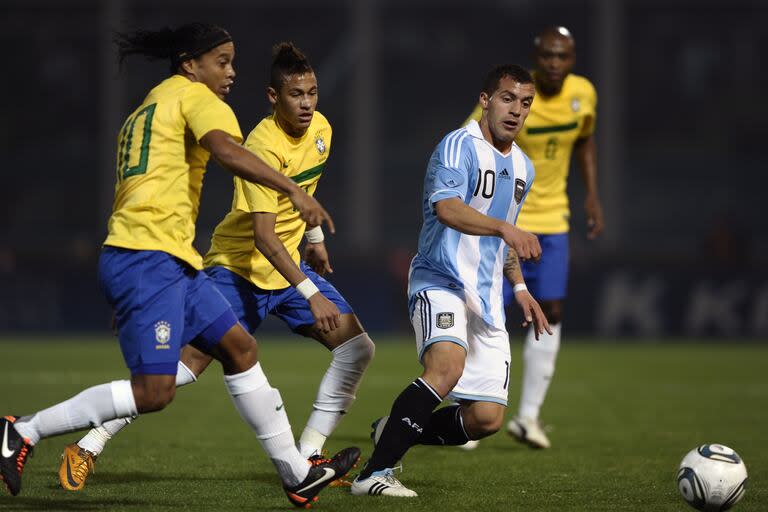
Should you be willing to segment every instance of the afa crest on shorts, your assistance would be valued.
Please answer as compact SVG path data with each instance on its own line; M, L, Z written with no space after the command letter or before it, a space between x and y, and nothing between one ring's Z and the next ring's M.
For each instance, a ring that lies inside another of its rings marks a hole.
M436 326L441 329L448 329L454 326L454 314L451 312L441 312L436 315Z
M169 323L165 321L160 321L155 324L155 337L157 344L155 348L159 350L164 349L169 349L170 347L169 343L171 338L171 327Z
M321 156L326 150L326 145L322 135L318 134L317 134L315 138L315 145L318 152Z

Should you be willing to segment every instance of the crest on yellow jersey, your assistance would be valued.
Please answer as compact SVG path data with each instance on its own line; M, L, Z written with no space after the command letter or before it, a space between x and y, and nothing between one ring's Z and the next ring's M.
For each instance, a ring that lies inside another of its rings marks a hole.
M322 155L326 150L326 145L324 140L321 134L317 134L315 137L315 145L318 152L318 153Z
M581 102L579 98L573 98L571 102L571 107L573 112L575 113L579 111L581 106Z

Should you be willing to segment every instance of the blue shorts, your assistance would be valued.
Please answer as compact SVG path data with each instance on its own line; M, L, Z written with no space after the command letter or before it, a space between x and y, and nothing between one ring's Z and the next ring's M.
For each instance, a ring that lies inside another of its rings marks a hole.
M263 290L239 275L221 266L205 268L206 273L211 277L216 286L231 305L232 309L242 325L250 332L255 331L267 315L271 314L281 319L293 332L303 326L314 324L315 320L311 312L308 301L291 286L276 290ZM341 314L353 313L352 308L333 285L316 273L302 261L300 267L302 271L318 288L321 293L338 307Z
M184 262L165 252L134 250L106 246L102 249L99 261L99 283L115 313L120 343L125 361L132 374L176 374L181 347L195 338L210 346L215 345L231 327L238 321L227 301L204 272L196 270Z
M566 297L568 275L569 257L569 240L568 233L548 235L537 234L542 250L542 255L539 263L527 262L522 262L522 271L528 289L537 301L561 300ZM509 306L516 303L512 286L505 278L503 290L505 305Z

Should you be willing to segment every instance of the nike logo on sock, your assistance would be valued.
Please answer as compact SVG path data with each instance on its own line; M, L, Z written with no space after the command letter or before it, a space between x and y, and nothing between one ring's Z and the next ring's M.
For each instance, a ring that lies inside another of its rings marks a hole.
M278 411L282 409L284 405L285 404L280 404L280 405L275 407L275 410Z
M327 467L322 469L325 471L325 475L307 486L295 492L298 494L306 491L324 482L334 478L336 474L335 470Z
M2 457L6 458L10 458L14 455L15 451L9 449L8 444L8 429L10 425L10 422L6 422L4 432L2 446Z

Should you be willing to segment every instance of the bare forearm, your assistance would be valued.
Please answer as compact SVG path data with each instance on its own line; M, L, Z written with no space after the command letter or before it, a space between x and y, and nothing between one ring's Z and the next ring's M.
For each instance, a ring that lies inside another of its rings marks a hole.
M255 234L255 243L256 247L279 273L294 287L306 279L306 277L297 266L280 240L275 236L261 236Z
M254 237L254 243L256 247L267 259L274 268L293 286L295 286L306 279L306 277L293 260L282 242L275 233L275 229L276 215L273 213L261 212L252 213L252 221Z
M575 154L578 166L579 167L587 195L598 196L597 171L597 165L596 146L593 135L586 138L578 140L575 147Z
M514 284L524 283L524 281L518 254L516 252L513 248L509 248L507 256L504 265L503 270L505 278L510 282Z
M483 236L501 236L505 222L485 215L470 207L457 198L452 198L439 201L435 206L438 219L441 223L465 234Z
M302 190L293 181L270 167L254 154L240 145L226 133L219 130L213 130L204 136L200 141L201 145L210 152L219 163L234 174L248 181L266 186L291 197Z

